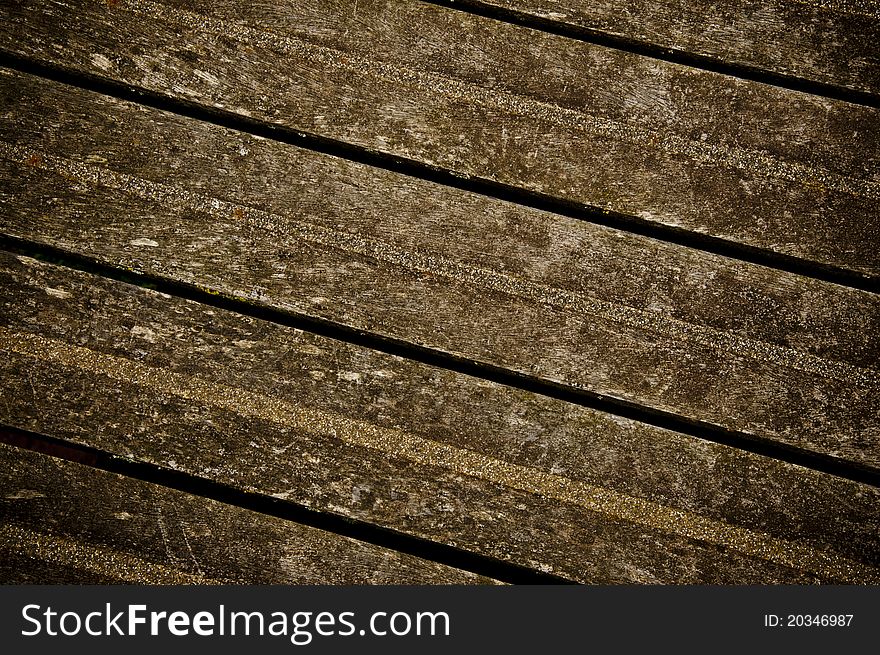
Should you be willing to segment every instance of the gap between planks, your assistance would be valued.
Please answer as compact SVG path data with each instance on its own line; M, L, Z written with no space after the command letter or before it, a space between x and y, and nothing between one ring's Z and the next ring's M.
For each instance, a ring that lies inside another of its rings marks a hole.
M229 484L405 530L498 557L541 566L582 581L606 579L612 569L638 563L664 579L692 580L696 572L712 579L793 578L763 561L755 575L739 569L745 562L736 551L693 541L692 547L721 566L709 572L702 561L693 571L669 559L660 542L679 552L685 539L622 521L478 477L463 476L445 467L346 442L332 435L290 429L292 424L235 412L237 404L220 406L168 394L128 375L130 366L163 379L166 368L181 379L207 380L234 395L254 393L284 410L293 398L309 411L346 417L352 426L375 426L379 434L416 436L415 445L437 440L437 448L476 452L477 464L502 458L499 471L525 472L525 480L543 475L568 479L573 486L608 487L615 499L635 497L714 521L732 521L742 529L831 550L844 557L874 562L871 501L877 491L816 473L535 396L440 371L413 362L207 308L152 291L143 291L24 258L9 259L10 319L19 331L31 332L35 317L44 317L43 338L87 348L124 378L67 367L63 362L34 362L32 357L11 352L4 364L11 385L5 420L19 426ZM580 560L584 545L600 534L602 543L594 553L601 563ZM424 389L432 389L447 402L411 405ZM131 408L116 420L101 409L110 401ZM522 449L522 437L543 433L538 449ZM546 531L546 517L554 517L561 534ZM105 307L98 325L88 307ZM532 532L525 551L520 548L522 531ZM351 370L367 373L357 384L351 383ZM520 409L529 420L508 421ZM372 489L364 504L356 490ZM633 569L615 572L632 581ZM834 523L815 522L835 514ZM316 368L331 375L311 376ZM719 474L700 479L707 469ZM655 544L649 553L638 544ZM450 501L460 510L449 515ZM635 535L647 531L649 541ZM314 485L316 477L330 484ZM768 511L777 519L767 524Z
M725 60L720 57L682 49L676 45L656 43L619 32L614 32L574 21L551 17L528 10L527 3L472 0L420 0L427 3L551 34L671 63L721 74L727 76L873 108L880 108L880 96L877 92L794 74L788 74L755 64ZM868 4L854 12L876 21L880 12L876 6ZM846 12L854 9L847 3L803 2L813 6L836 5L835 10Z
M86 91L90 91L220 127L408 176L413 178L563 216L739 261L880 295L880 277L839 266L750 245L671 225L662 224L633 215L621 213L486 178L462 174L416 160L374 150L355 144L297 130L278 123L270 123L237 113L184 100L94 74L28 58L0 49L0 66Z
M764 439L679 415L520 373L509 369L360 329L317 317L277 308L177 280L107 264L83 255L47 245L0 234L0 250L78 271L95 275L241 315L296 329L479 379L555 399L697 438L855 482L880 488L880 470L854 462Z
M298 524L470 573L488 579L510 584L575 584L571 580L447 545L372 524L368 522L315 510L293 502L239 489L180 471L122 457L85 445L0 424L0 443L137 480ZM147 571L157 583L196 583L195 579L184 581L178 572L161 569ZM30 546L35 554L58 543L44 541ZM178 575L176 582L169 577Z
M0 444L0 551L28 562L38 561L59 571L68 570L64 582L93 583L106 580L142 584L492 584L496 580L310 526L129 475L111 472L98 466L102 458L50 443L39 437L22 436L27 449ZM26 565L20 568L0 558L0 578L46 582L40 566ZM16 441L12 434L0 432L0 442ZM92 466L84 466L74 460L93 459Z
M145 387L189 401L202 403L318 436L330 435L348 445L376 451L389 458L402 458L422 466L451 468L459 474L572 505L638 526L704 542L787 567L806 570L824 577L852 582L879 581L880 573L875 568L837 554L617 492L609 489L502 460L395 429L389 429L218 383L192 375L183 375L142 365L136 362L30 334L12 332L0 327L0 344L5 349L36 360Z
M394 227L394 215L390 215L391 225L380 226L381 220L374 225L380 227L378 235L371 237L371 230L362 228L367 234L350 234L332 222L332 212L322 210L319 215L311 215L306 206L304 217L298 208L309 194L292 186L293 199L283 193L271 191L271 197L260 196L258 185L253 188L258 197L250 197L250 191L236 191L240 185L230 178L221 191L214 188L221 178L216 173L201 182L211 194L189 191L184 180L176 184L159 183L142 177L146 173L148 179L152 173L138 169L140 177L118 172L112 169L121 165L125 171L128 150L125 148L122 162L117 162L111 169L75 160L83 158L75 154L84 148L86 152L95 152L87 137L63 136L65 123L52 122L58 133L47 133L47 142L42 150L19 146L4 146L18 172L11 171L10 187L18 192L10 195L10 214L6 219L7 230L50 242L66 243L67 246L94 254L93 233L86 228L86 218L97 221L96 226L105 238L97 242L102 250L98 256L119 265L123 260L140 269L157 270L164 276L181 277L183 280L210 287L214 290L228 295L242 295L234 285L232 288L224 280L210 280L202 275L192 275L183 269L178 274L168 270L178 268L178 231L168 235L162 222L169 216L163 212L159 225L152 225L152 211L139 223L141 230L155 231L155 235L164 234L159 239L169 247L161 251L167 256L164 267L161 260L140 260L127 244L131 240L129 224L117 225L110 218L114 213L92 216L92 210L83 208L74 222L67 217L61 206L54 213L32 215L34 208L44 205L42 198L63 194L73 207L79 204L66 189L72 181L86 185L75 185L80 193L87 188L95 200L99 197L113 205L123 202L126 214L138 211L138 202L158 202L173 214L181 211L192 215L188 225L197 232L197 215L219 220L210 226L222 226L233 243L245 237L248 249L271 236L271 252L293 255L306 244L322 258L330 257L337 267L339 260L378 262L384 272L372 285L414 285L420 290L418 279L427 274L432 279L442 280L443 284L430 292L438 294L438 297L451 294L458 298L466 288L474 296L474 302L485 302L501 293L509 299L501 304L502 308L514 302L547 334L555 333L555 328L545 325L548 316L567 310L570 315L588 319L602 335L611 336L613 342L621 340L619 329L632 344L632 337L655 344L651 348L656 351L657 344L664 344L668 349L679 343L701 353L703 367L712 370L719 355L734 353L737 361L747 362L752 368L766 365L776 369L784 368L798 371L802 382L814 388L822 378L839 387L844 399L853 398L853 402L864 402L852 394L870 393L877 381L876 372L869 370L871 363L854 366L846 361L862 349L865 337L856 328L851 340L843 339L847 347L836 355L819 345L827 354L825 357L815 357L802 349L792 348L788 336L780 342L777 334L753 334L754 328L743 332L742 328L731 327L720 331L711 320L698 314L684 321L654 311L639 300L636 307L628 307L615 297L603 300L590 296L598 291L591 286L595 283L579 283L572 288L564 276L546 280L527 271L518 272L516 266L502 265L500 270L498 264L503 262L472 261L465 253L446 252L445 246L433 245L443 253L434 254L417 245L395 243L399 227L388 233L388 227ZM519 343L514 350L522 356L513 360L509 356L509 347L503 353L483 346L483 342L473 343L469 334L461 334L457 342L440 334L438 342L438 334L420 334L418 325L406 320L407 306L394 306L395 312L387 312L378 318L355 316L345 307L316 308L306 302L309 299L301 295L357 296L357 277L347 276L341 289L336 279L309 281L302 278L309 289L300 289L295 284L274 285L271 292L263 288L255 298L282 308L315 315L369 330L383 332L406 341L415 341L430 347L459 353L466 344L467 351L461 353L477 360L489 360L492 364L518 369L522 373L537 375L539 373L555 382L563 382L572 386L588 386L595 393L613 396L622 395L633 404L646 404L673 414L688 414L690 418L722 424L732 431L753 432L752 422L746 428L732 423L727 416L718 416L717 407L707 413L702 404L695 405L686 399L678 403L665 403L662 399L651 395L650 390L636 389L633 386L621 391L619 386L609 385L600 369L598 377L591 377L590 370L568 370L558 357L539 370L534 367L536 354L532 346L526 346L524 351ZM828 333L827 320L818 316L808 319L809 314L798 308L805 297L800 292L794 293L799 285L805 285L806 281L792 277L787 287L793 294L790 301L787 295L767 303L760 300L766 283L763 279L749 279L746 282L750 306L745 309L747 315L759 314L765 317L774 315L778 303L791 308L802 318L796 326L786 319L784 335L793 328L796 334L816 329L818 334ZM873 321L875 299L857 292L828 286L822 293L827 302L840 303L842 314L847 317L856 307L863 307L852 316L866 313L866 320ZM303 179L325 179L328 165L333 172L340 163L325 159L320 165L321 175L315 178L315 171L307 167L315 163L313 154L304 151L285 153L283 145L272 159L279 161L290 156L291 171L304 159L313 163L299 170ZM202 123L186 122L181 142L200 141L193 135L193 127L214 134L220 141L212 141L211 148L218 148L218 153L228 151L230 134L212 130ZM167 127L154 133L165 135L178 134L182 124L174 126L171 116L154 115L155 124L138 122L141 127L133 131L146 139L162 123ZM448 200L459 196L432 186L403 187L409 192L413 190L423 195L426 202L438 194ZM281 144L262 143L253 138L245 149L260 161L269 155L266 149L277 148ZM185 152L166 153L167 148L156 143L156 158L169 164L172 170L179 159L185 161ZM815 449L830 449L829 455L839 455L839 446L847 445L836 437L831 441L817 442ZM845 410L853 414L846 403L831 406L827 402L823 404L830 416L840 420L839 414ZM434 319L447 324L451 330L460 323L460 315L439 314ZM750 400L743 407L733 407L738 413L744 410L750 415L765 415L766 409L757 408ZM125 134L117 129L101 132L103 140L126 140ZM445 204L441 213L433 212L426 225L430 232L431 220L449 221ZM578 233L588 229L586 225L572 222L566 227L565 234ZM680 262L680 252L673 248L665 256L672 259L667 266L679 271L673 262ZM711 277L723 270L722 261L702 262L713 269L707 273ZM132 108L114 105L114 99L102 100L118 109L121 116L132 112ZM503 209L500 205L480 205L476 214ZM373 208L362 193L357 193L357 207ZM227 270L228 258L218 261L211 268L218 271ZM599 250L578 251L579 258L587 257L590 262ZM265 274L258 272L256 279L246 275L247 284L260 283ZM235 253L231 263L248 266L248 257L242 259ZM846 321L841 325L835 321L833 333L841 327L848 329L857 323ZM542 231L547 223L565 223L550 216L543 217ZM772 393L778 393L775 378L766 378ZM98 98L75 98L80 104L97 102ZM249 207L250 203L263 207L265 203L272 211L256 210ZM403 217L416 225L421 225L421 217ZM612 251L619 251L622 242L613 238ZM564 347L582 352L582 347L578 342ZM698 294L709 294L705 284L694 290ZM725 291L727 282L712 290L716 297L719 291ZM201 169L189 168L188 176L196 176ZM608 353L614 353L615 343L607 342ZM866 450L858 453L856 459L872 455ZM208 259L217 257L217 248L208 252ZM58 152L74 156L62 158L48 152ZM571 263L566 270L576 271L579 264ZM769 275L767 271L753 271L759 277ZM43 176L40 172L51 171L58 176ZM228 164L234 171L240 164L231 161ZM361 169L372 177L376 169ZM783 438L789 445L799 446L794 440ZM527 369L521 360L524 358L533 366ZM118 249L125 250L125 257L119 259ZM220 199L232 193L234 201ZM735 293L743 282L737 282L732 290ZM116 160L112 147L106 153ZM734 383L725 378L723 383L729 387ZM673 315L677 314L674 302L670 308ZM17 176L25 171L20 185ZM277 250L283 242L290 247ZM610 235L602 236L607 246ZM786 419L800 425L800 419ZM600 235L591 234L590 243ZM414 184L403 179L398 182L411 185ZM189 252L186 242L179 245ZM125 196L117 196L116 191L123 191ZM402 196L403 205L411 202ZM785 423L775 431L784 431ZM335 171L329 179L337 180ZM236 278L244 272L239 267ZM744 365L735 370L738 376ZM467 205L463 194L459 200ZM292 267L296 259L287 260ZM639 280L645 277L645 272L639 274ZM753 292L750 285L759 284ZM510 244L519 249L523 244ZM820 426L811 431L821 432ZM124 234L113 234L122 229ZM614 329L601 327L615 325ZM254 293L245 294L253 299ZM82 235L77 230L86 229ZM850 352L850 345L857 349ZM272 199L278 194L278 202ZM314 266L314 258L308 266ZM522 323L518 317L512 320ZM659 368L662 362L654 362ZM24 129L29 135L31 128ZM503 338L505 333L496 333ZM815 317L820 321L814 325Z
M585 89L573 80L577 97L564 100L563 79L553 75L552 62L567 51L580 57L607 56L608 50L554 37L548 55L536 63L549 74L545 90L521 94L517 89L528 82L506 67L497 95L451 71L427 66L400 49L395 36L382 33L384 46L398 49L390 56L362 51L363 42L330 30L331 47L309 47L307 37L291 38L229 18L229 5L198 14L134 0L119 5L153 19L156 12L163 30L174 29L192 34L200 48L265 58L265 65L248 72L245 59L233 70L215 66L214 57L201 57L199 67L213 72L210 85L203 81L206 73L162 59L159 69L145 76L138 56L127 47L128 39L104 48L103 62L118 59L120 74L94 62L96 43L87 34L57 47L70 51L61 59L34 37L34 43L6 42L7 47L26 57L36 52L59 65L98 75L115 75L119 80L206 105L240 106L239 113L332 139L342 139L392 157L421 159L427 167L440 166L464 176L552 195L564 206L569 201L608 210L613 219L636 216L670 234L682 227L783 255L822 262L819 267L842 268L857 276L878 277L868 234L852 216L871 215L872 178L847 144L860 133L864 152L872 152L874 113L858 107L664 64L660 67L637 56L615 52L641 71L630 82L650 89L631 98L615 75ZM544 147L540 158L541 139L533 143L534 153L506 154L494 127L472 135L483 148L459 148L444 135L464 130L462 138L497 114L517 139L539 130L560 147ZM244 91L255 83L271 85L276 78L264 70L278 54L295 57L299 83L281 85L267 109ZM95 30L111 39L143 29L121 13L83 7ZM410 1L405 9L421 17L420 30L430 30L424 10L448 22L454 36L458 20L486 33L489 21L456 19L453 12ZM336 101L334 85L354 83L358 106L369 110L353 123ZM48 9L15 18L42 30L62 29L69 14ZM744 126L733 128L715 109L719 94L741 104ZM401 112L417 132L427 130L432 139L410 139L389 117ZM191 77L187 87L156 85L154 77ZM331 27L339 22L326 8L304 3ZM659 102L681 118L671 127L661 127L668 112L656 112ZM378 103L405 101L414 106L374 112ZM532 37L530 31L504 25L511 38ZM489 39L487 57L502 57ZM751 211L761 230L741 219ZM327 80L317 89L310 81L316 74ZM652 76L662 72L660 88L651 87ZM688 103L672 99L679 91L688 94ZM637 109L618 108L621 96ZM364 30L388 30L382 21ZM600 155L610 142L615 157ZM815 130L824 115L829 130ZM454 121L452 132L435 121ZM680 90L674 80L681 74L687 78ZM646 170L640 163L647 157L654 164ZM395 93L375 91L384 84ZM299 33L294 23L283 32ZM573 147L584 139L590 147Z

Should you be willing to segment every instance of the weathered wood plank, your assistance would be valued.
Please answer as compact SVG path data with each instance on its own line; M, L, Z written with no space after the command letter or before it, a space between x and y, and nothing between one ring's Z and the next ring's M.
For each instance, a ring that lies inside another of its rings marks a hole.
M472 584L493 582L470 573L277 518L17 448L0 443L0 583L77 583L200 584L223 583L252 584Z
M24 258L2 258L2 317L0 373L5 385L0 421L136 459L394 529L574 579L589 582L746 582L877 581L880 560L879 489L560 401L101 278Z
M874 467L880 464L877 416L880 300L874 295L738 262L451 189L11 73L0 84L9 120L0 130L0 176L3 180L1 228L6 233L67 248L112 263L180 280L251 301L314 316L722 426L740 432Z
M67 3L17 2L4 8L0 47L62 65L377 151L628 215L650 223L669 225L875 277L879 274L877 231L880 159L880 114L875 110L666 63L416 2L283 2L271 11L242 2L187 2L178 7L141 0L104 3L76 0Z
M880 6L873 0L846 2L818 0L721 0L708 4L691 0L650 0L623 6L610 0L468 0L462 5L513 10L519 16L536 18L667 49L700 55L721 62L880 95Z

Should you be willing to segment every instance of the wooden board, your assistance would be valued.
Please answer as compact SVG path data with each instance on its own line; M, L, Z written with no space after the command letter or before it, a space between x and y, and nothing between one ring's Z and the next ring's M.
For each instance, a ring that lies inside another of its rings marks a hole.
M232 2L181 2L179 7L145 0L52 3L25 1L4 7L0 46L8 51L130 84L183 100L354 145L370 153L384 153L463 176L500 183L499 195L511 188L530 190L554 206L595 207L680 240L680 229L710 236L765 253L784 255L878 282L880 240L872 225L878 220L880 124L877 110L702 71L510 25L425 3L380 1L252 3Z
M9 119L0 132L1 228L8 234L61 247L113 264L183 281L243 300L320 318L617 399L724 428L750 438L779 443L876 470L880 463L877 366L880 299L875 295L735 261L448 188L16 74L0 76Z
M390 550L244 509L14 447L0 443L0 583L153 584L457 584L492 583L489 579Z
M624 5L608 0L456 0L439 4L478 9L500 9L512 12L508 17L522 20L537 19L548 28L583 30L586 37L605 36L621 39L621 45L636 48L641 44L651 52L658 47L660 56L688 55L702 64L702 57L734 70L740 66L751 71L791 77L880 96L880 5L874 0L839 1L817 0L720 0L709 4L691 0L652 0Z
M0 422L326 512L346 516L574 580L590 582L745 583L838 581L877 582L880 489L509 387L23 257L2 258L3 292L0 373L6 384Z

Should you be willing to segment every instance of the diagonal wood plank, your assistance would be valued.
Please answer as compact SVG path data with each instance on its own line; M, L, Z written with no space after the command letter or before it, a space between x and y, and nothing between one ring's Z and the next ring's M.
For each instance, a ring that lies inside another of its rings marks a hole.
M1 422L91 446L108 452L390 528L573 579L588 582L864 582L878 579L878 489L597 411L146 290L24 258L4 257L0 374L6 386L0 413Z
M39 3L25 0L5 7L0 46L6 50L323 137L538 193L554 201L583 203L648 224L694 232L877 279L878 236L870 227L877 216L880 121L876 110L683 67L493 21L425 3L344 2L283 2L267 18L240 2L163 4L150 1Z
M608 0L456 0L452 6L505 9L520 19L536 18L553 24L583 29L588 33L621 38L624 42L704 57L718 62L855 90L868 94L880 95L880 5L874 0L841 1L837 0L722 0L709 4L688 0L652 0L624 5Z
M471 194L148 109L30 77L6 73L0 86L9 119L0 133L0 174L4 180L0 226L8 234L59 246L116 265L143 270L253 302L324 319L719 426L732 431L877 468L878 330L880 303L876 295L750 265Z
M469 584L494 582L470 573L291 522L163 487L5 445L0 443L0 583L30 583L245 584Z

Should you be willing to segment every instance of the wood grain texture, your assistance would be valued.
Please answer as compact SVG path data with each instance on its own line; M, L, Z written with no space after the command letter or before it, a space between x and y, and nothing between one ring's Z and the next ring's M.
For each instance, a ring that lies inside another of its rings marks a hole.
M878 442L878 332L880 301L875 295L742 263L436 185L15 74L5 74L0 89L9 120L0 130L0 176L3 180L1 228L7 233L83 253L106 262L194 284L240 299L321 318L617 398L868 466L880 465Z
M650 0L624 5L606 0L477 0L463 4L512 10L523 16L530 16L659 47L704 56L722 62L880 95L880 5L872 0L845 2L814 0L724 0L709 4L688 0Z
M0 584L26 583L245 584L469 584L493 582L470 573L291 522L66 461L0 444Z
M4 8L0 48L284 126L453 171L636 217L640 220L693 231L873 277L879 274L877 231L871 228L878 218L880 132L878 111L637 56L417 2L368 1L256 3L227 2L159 4L141 0L125 0L111 4L78 0L69 3L15 2Z
M24 258L7 256L2 259L2 317L0 373L5 385L0 422L329 512L362 520L584 582L751 583L786 582L865 582L878 580L880 522L878 489L578 406L146 290Z

